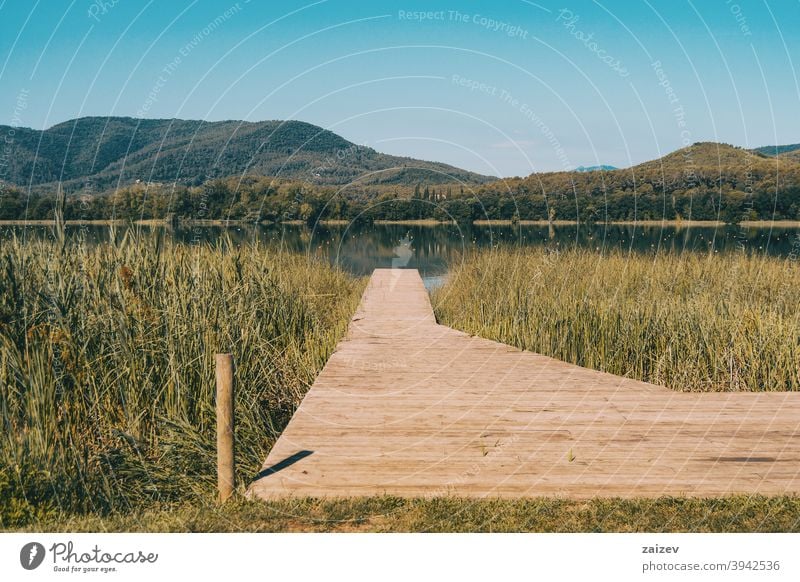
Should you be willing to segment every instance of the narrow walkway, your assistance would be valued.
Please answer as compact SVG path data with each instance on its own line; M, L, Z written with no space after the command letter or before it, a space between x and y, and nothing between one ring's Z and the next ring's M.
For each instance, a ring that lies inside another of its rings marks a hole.
M561 496L580 499L597 496L648 497L667 495L712 496L736 493L784 494L800 492L800 393L680 393L665 388L583 368L457 331L435 323L428 295L416 270L376 269L345 339L340 343L267 458L263 470L250 487L250 495L266 498L281 496L356 496L382 494L406 496Z

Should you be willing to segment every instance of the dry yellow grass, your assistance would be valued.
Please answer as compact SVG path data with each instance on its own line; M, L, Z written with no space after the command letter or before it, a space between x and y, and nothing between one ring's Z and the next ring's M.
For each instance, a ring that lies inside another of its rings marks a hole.
M617 252L603 255L581 250L558 252L543 249L497 250L467 256L451 275L446 285L434 293L434 306L439 320L445 325L580 365L687 391L800 390L800 263L791 260L738 254L723 255L677 254L646 255Z
M237 455L239 480L246 481L257 471L264 454L285 425L338 340L358 302L364 283L324 264L258 247L184 245L165 242L157 236L140 240L128 238L119 243L84 246L76 243L0 241L0 423L0 528L56 511L102 512L203 495L214 489L214 353L232 351L236 365Z

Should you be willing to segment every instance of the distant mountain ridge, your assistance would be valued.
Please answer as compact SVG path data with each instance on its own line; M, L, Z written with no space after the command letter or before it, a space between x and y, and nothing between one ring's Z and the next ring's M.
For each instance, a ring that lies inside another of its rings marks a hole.
M752 149L751 151L774 157L789 153L800 151L800 144L789 144L787 145L780 145L764 146Z
M618 168L614 166L608 165L602 164L604 165L584 166L579 166L573 171L580 172L606 171L618 170Z
M443 175L436 163L410 161L426 165L420 170L407 165L378 171L372 175L389 176L394 182L355 183L345 188L271 175L231 175L223 179L208 179L194 187L169 182L132 184L115 190L108 196L70 196L63 203L63 216L69 220L108 219L136 220L165 219L171 223L198 218L252 222L300 221L314 225L317 221L428 220L465 222L485 219L512 220L600 222L614 221L709 220L735 223L744 220L800 220L800 163L790 157L800 150L787 151L775 157L728 144L701 142L626 169L581 172L571 171L537 173L524 178L499 179L467 187L457 183L432 183ZM53 220L59 211L60 198L40 187L30 194L23 189L1 187L0 192L0 220ZM387 159L367 148L343 153L344 163L326 146L302 168L320 176L332 173L335 179L369 163L376 167ZM412 185L402 182L413 171L421 172ZM330 166L316 166L322 155L332 161ZM320 136L330 140L342 139L331 134ZM293 154L280 151L275 160ZM83 159L72 160L79 169ZM348 155L360 164L347 163ZM144 158L158 162L158 155Z
M187 185L197 185L211 179L246 174L298 179L321 185L342 185L357 180L367 183L398 184L461 182L477 184L494 179L445 164L383 154L371 148L355 144L328 130L300 121L269 121L257 122L227 121L157 120L122 117L87 117L61 123L43 131L14 127L14 138L7 151L8 163L2 176L3 181L22 186L40 186L61 181L66 191L102 191L139 181L170 182ZM6 135L11 128L0 126L0 132Z
M385 154L351 142L333 132L302 121L216 122L118 117L86 117L58 124L44 131L0 126L0 131L14 138L4 145L0 181L22 187L30 185L43 194L52 193L60 181L67 193L100 193L141 182L198 186L214 179L242 176L264 176L322 186L343 186L354 182L368 187L363 196L376 196L376 185L409 189L424 185L486 185L499 180L441 163ZM775 163L787 164L786 168L797 168L800 161L800 144L764 146L750 150L720 143L702 142L626 169L603 165L577 168L571 172L547 172L502 180L503 189L520 182L528 187L543 181L560 192L562 179L572 175L577 185L583 184L591 191L597 190L598 180L605 180L604 189L628 191L635 182L649 181L658 190L661 183L677 188L680 182L687 182L683 189L693 188L692 181L702 186L720 183L720 178L733 189L742 189L742 169L749 167L762 179L775 174Z

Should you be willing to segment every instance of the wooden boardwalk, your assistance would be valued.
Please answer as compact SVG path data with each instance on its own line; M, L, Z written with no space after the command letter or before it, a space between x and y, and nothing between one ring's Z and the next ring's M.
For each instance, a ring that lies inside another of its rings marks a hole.
M381 494L408 496L556 496L583 498L598 496L649 497L665 495L713 496L736 493L784 494L800 492L800 393L680 393L665 388L583 368L457 331L436 323L426 291L416 270L378 269L374 273L346 337L333 354L265 462L264 469L250 486L249 494L265 498L280 496L355 496Z

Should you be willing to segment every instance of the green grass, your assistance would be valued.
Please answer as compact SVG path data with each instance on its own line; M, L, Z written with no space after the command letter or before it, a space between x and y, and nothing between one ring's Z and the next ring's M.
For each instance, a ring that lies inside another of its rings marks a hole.
M445 498L405 499L386 497L322 500L246 501L240 496L342 334L363 290L364 281L301 257L258 247L196 246L130 237L104 245L13 240L0 242L0 496L0 529L35 531L745 531L800 531L800 497L759 497L564 500L552 498L506 500ZM468 257L433 299L440 320L455 327L585 365L686 389L723 390L797 389L800 275L794 262L746 257L634 256L528 251L495 251ZM237 366L237 497L222 507L215 505L213 354L232 350Z
M740 496L715 499L661 498L653 500L592 499L584 502L547 498L509 500L493 499L478 500L459 498L404 499L392 497L374 497L324 500L302 499L271 502L234 500L220 508L213 505L184 505L161 510L136 511L102 517L51 516L45 520L28 524L23 530L67 532L93 531L150 532L280 532L294 531L333 532L800 532L800 497L749 497Z
M544 249L497 249L466 256L443 287L434 292L433 301L438 321L454 328L587 367L688 391L783 391L800 389L800 264L796 260L758 257L735 253L726 255L682 254L626 254L618 251L603 255L585 250L555 251Z
M223 243L216 247L173 244L157 237L139 241L127 236L117 243L83 247L79 242L0 241L0 473L0 527L7 528L57 513L92 514L133 511L155 504L200 499L215 488L214 353L232 351L236 368L236 444L238 481L250 480L336 344L360 298L365 282L301 257L255 247L231 248Z

